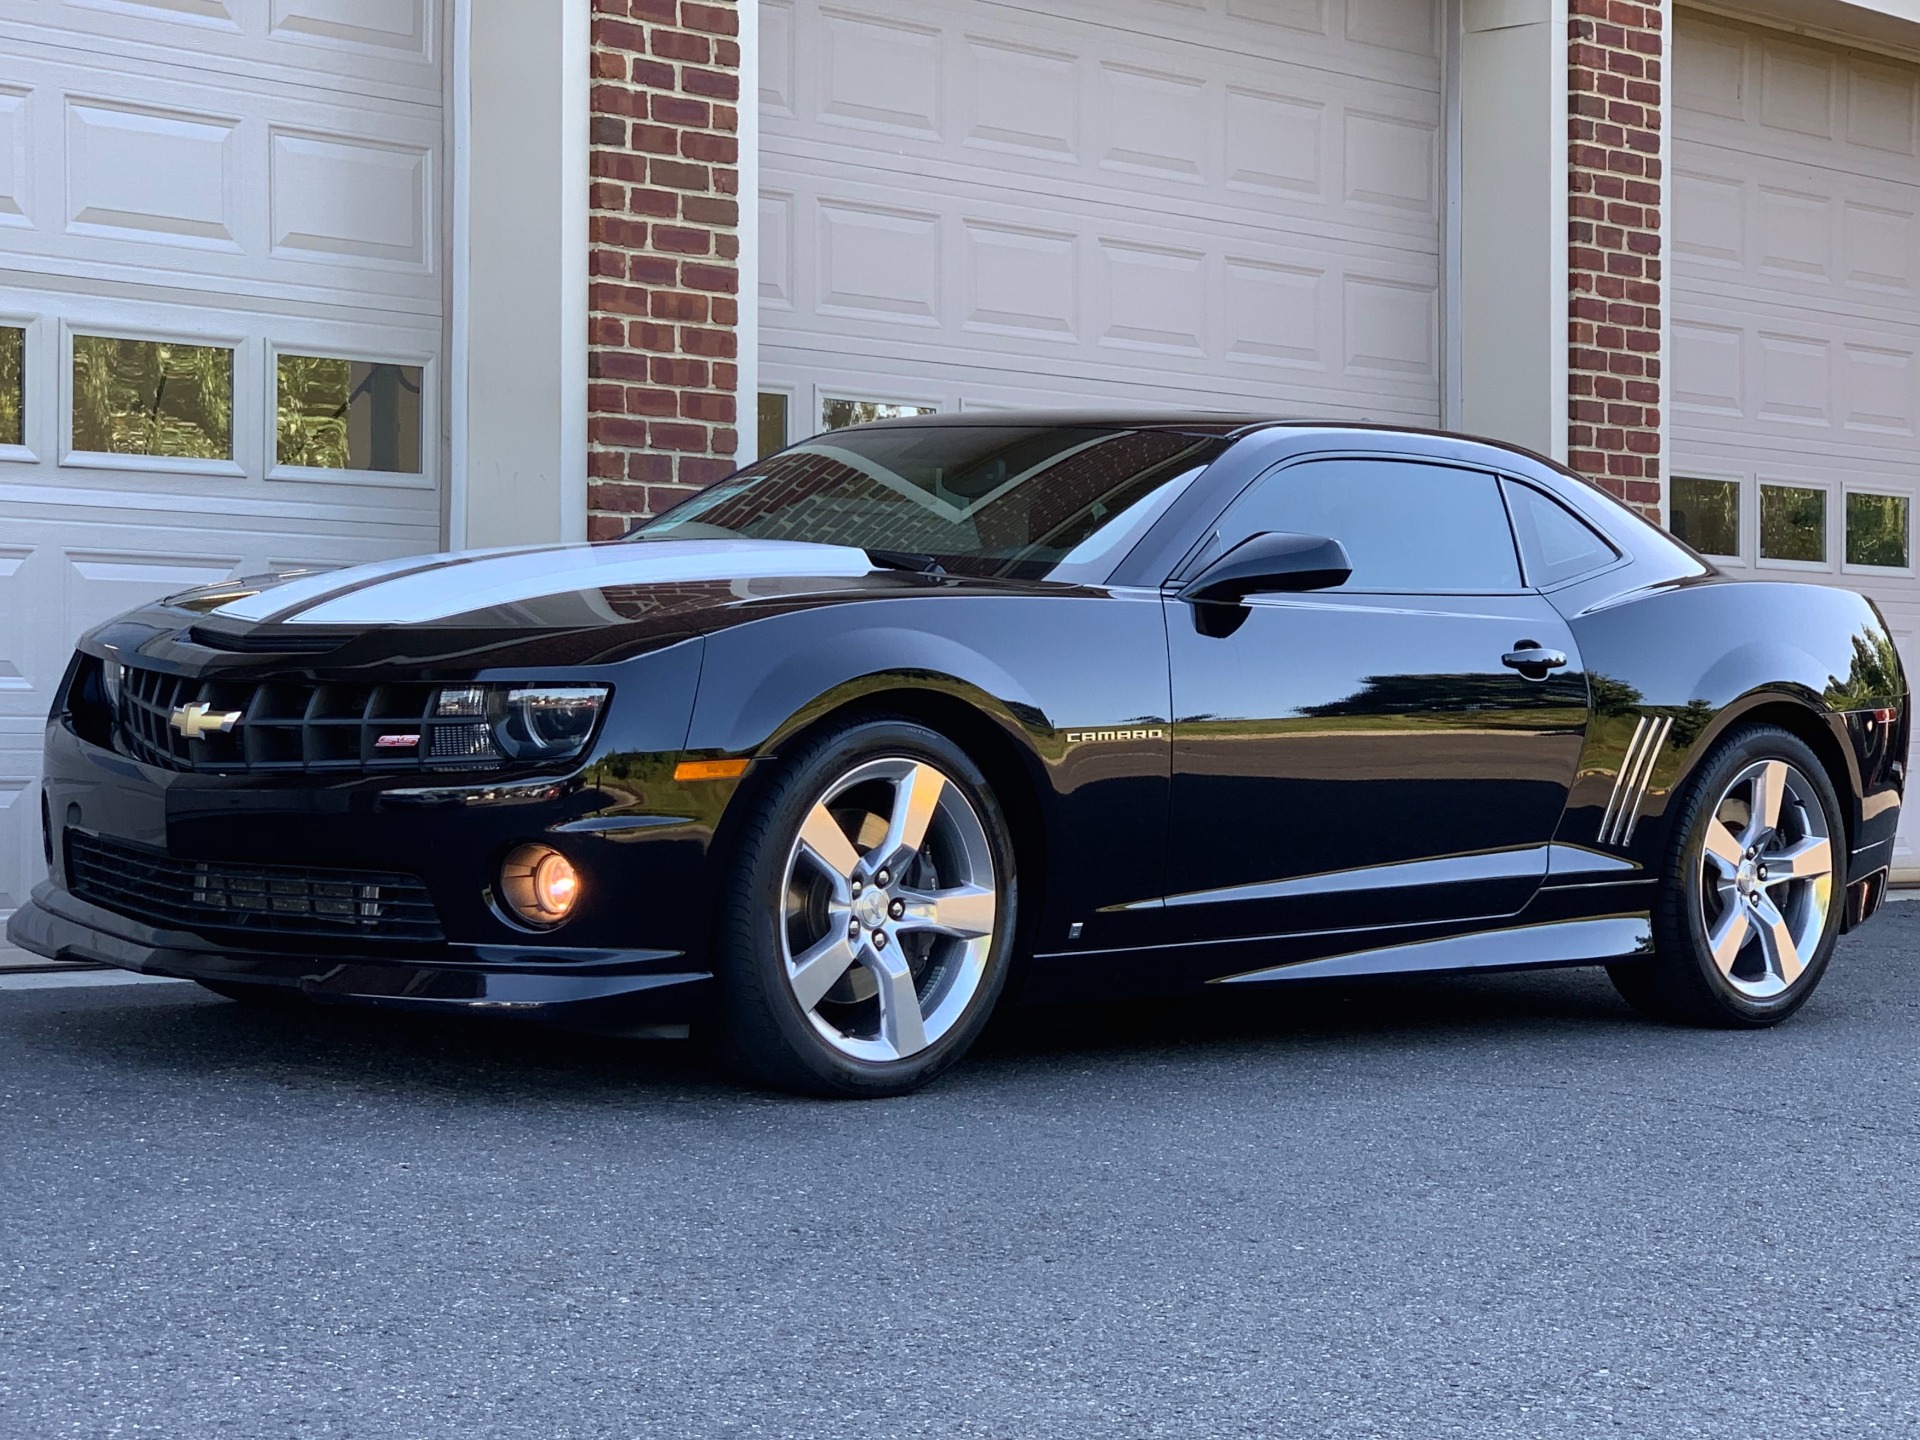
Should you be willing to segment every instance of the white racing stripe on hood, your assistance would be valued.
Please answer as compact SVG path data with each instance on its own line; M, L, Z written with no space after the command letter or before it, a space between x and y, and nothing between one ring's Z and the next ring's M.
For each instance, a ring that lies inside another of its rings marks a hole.
M352 567L318 572L269 587L254 594L217 607L212 613L225 617L252 622L265 621L335 593L353 589L396 574L460 564L482 555L519 553L549 547L524 546L460 553L418 554Z
M370 576L366 584L283 618L291 623L342 627L426 623L490 607L593 588L778 577L863 576L875 570L865 552L857 548L784 541L687 539L603 545L570 545L486 554L410 574ZM351 580L352 571L333 576L335 590Z

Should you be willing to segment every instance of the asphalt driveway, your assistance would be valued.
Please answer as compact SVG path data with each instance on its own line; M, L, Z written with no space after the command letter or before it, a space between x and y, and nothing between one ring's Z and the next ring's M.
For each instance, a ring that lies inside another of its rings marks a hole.
M1849 1437L1920 1432L1920 903L1901 903L1845 946L1823 991L1793 1024L1760 1036L1660 1029L1633 1019L1599 975L1579 972L1346 986L1241 1002L1029 1014L935 1090L905 1101L836 1105L747 1094L712 1076L683 1045L587 1040L489 1024L253 1011L171 983L0 990L0 1437L559 1439L649 1436L1458 1436Z

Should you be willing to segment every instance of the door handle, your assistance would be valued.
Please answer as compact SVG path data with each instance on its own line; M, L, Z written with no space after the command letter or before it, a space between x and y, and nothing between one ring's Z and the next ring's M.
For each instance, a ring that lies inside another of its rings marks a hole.
M1523 640L1518 642L1515 649L1503 655L1501 663L1530 679L1543 680L1551 671L1568 666L1568 657L1562 652L1543 648L1535 641Z

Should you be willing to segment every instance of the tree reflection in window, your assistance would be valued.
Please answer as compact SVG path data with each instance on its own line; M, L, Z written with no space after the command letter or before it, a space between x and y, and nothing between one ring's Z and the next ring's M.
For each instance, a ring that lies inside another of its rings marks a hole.
M1826 560L1826 491L1816 488L1763 484L1760 488L1760 556L1769 559L1820 563Z
M233 454L233 398L234 352L231 347L76 334L73 340L72 444L75 451L198 459L231 459Z
M277 357L276 458L280 465L327 469L416 474L422 473L422 370L420 366L283 353Z
M0 445L24 445L24 365L25 331L17 327L0 327Z
M1849 492L1846 497L1846 558L1849 565L1902 568L1909 564L1909 499L1905 496L1856 492Z

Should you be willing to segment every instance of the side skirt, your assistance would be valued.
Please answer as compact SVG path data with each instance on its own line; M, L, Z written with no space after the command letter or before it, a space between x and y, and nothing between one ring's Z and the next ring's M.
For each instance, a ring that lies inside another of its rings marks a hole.
M1250 984L1394 974L1504 970L1595 964L1640 957L1652 951L1650 916L1642 912L1590 919L1550 922L1363 950L1276 966L1218 978L1214 984Z
M1519 914L1273 936L1255 936L1118 950L1043 952L1030 957L1021 991L1024 1003L1070 1003L1191 992L1222 984L1271 984L1285 981L1403 973L1476 972L1610 963L1651 954L1652 880L1542 888Z

